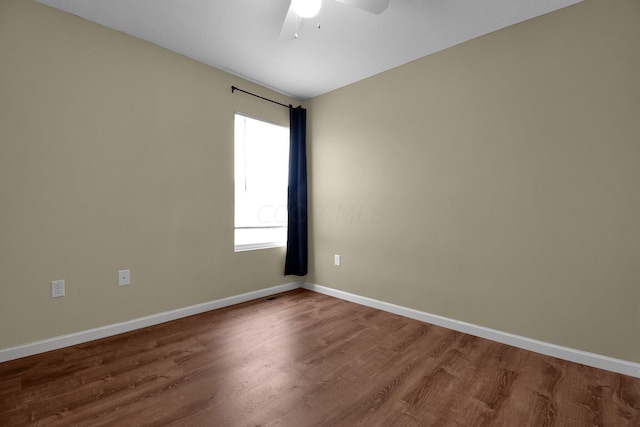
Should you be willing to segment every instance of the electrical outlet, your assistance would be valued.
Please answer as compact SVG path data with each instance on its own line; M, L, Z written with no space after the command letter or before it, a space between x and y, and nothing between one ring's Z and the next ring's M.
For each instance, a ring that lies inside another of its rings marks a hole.
M51 297L53 298L64 297L65 295L65 280L54 280L56 281L51 281Z
M118 285L121 286L130 285L130 271L131 270L128 269L124 270L119 270L118 277Z
M336 266L340 266L341 264L341 255L336 254L335 256L334 254L334 263Z

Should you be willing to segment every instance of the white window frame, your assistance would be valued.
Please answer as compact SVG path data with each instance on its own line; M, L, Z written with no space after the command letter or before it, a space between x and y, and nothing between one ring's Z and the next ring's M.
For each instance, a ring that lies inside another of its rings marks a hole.
M288 169L289 127L260 119L237 112L234 115L234 251L237 252L286 246L287 226L287 183ZM268 135L272 131L276 134L286 129L286 141L278 138L284 138L284 133L278 135L276 140L255 139L255 127L269 126L260 134ZM264 144L277 143L273 149L280 152L276 159L269 160ZM282 186L280 190L270 195L267 189L273 185ZM279 163L272 171L277 172L266 179L261 178L270 173L266 171ZM256 185L260 188L256 191L249 193ZM243 120L244 128L240 125L239 120ZM277 184L269 181L271 179L277 180ZM254 151L248 153L248 148ZM247 134L242 133L247 129ZM247 140L246 136L253 139ZM286 158L282 158L286 152ZM247 123L251 128L246 127Z

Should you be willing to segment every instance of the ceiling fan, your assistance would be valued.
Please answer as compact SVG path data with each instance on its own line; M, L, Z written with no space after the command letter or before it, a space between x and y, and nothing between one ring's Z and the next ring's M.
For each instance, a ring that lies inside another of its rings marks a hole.
M279 38L282 40L288 40L293 38L297 38L297 30L299 19L310 18L318 14L321 7L322 0L291 0L290 5L281 30ZM387 9L390 0L324 0L327 1L335 1L364 10L376 14L380 14Z

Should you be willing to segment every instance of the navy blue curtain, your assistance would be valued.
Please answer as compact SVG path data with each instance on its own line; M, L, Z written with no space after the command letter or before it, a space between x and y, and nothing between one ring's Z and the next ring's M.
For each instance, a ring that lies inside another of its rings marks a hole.
M306 109L299 107L290 107L290 140L289 163L288 204L288 233L285 269L284 275L294 275L303 276L307 274L308 268L308 232L307 209L307 182L306 147Z

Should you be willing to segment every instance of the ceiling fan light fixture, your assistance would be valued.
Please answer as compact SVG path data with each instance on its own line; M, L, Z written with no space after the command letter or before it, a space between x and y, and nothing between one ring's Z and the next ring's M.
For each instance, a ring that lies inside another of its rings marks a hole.
M302 18L311 18L315 16L319 13L321 6L323 0L291 0L291 6L296 15Z

